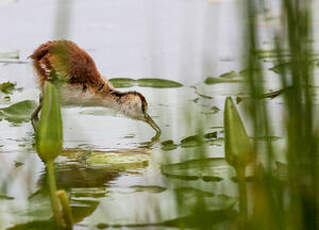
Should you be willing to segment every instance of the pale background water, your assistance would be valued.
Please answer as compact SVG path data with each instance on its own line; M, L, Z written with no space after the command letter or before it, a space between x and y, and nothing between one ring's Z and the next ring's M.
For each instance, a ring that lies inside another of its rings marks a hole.
M207 86L200 84L208 76L217 76L226 72L243 70L245 59L243 52L246 35L242 26L245 22L242 1L230 0L113 0L104 1L90 0L59 1L73 4L69 6L69 24L60 26L70 29L66 32L58 33L56 25L61 22L56 20L58 1L52 0L20 1L0 1L7 4L0 5L0 51L18 51L22 61L29 61L27 58L37 46L46 41L56 39L68 39L75 42L93 57L101 73L108 78L122 77L139 78L163 78L178 81L185 85L183 88L161 89L136 87L129 90L137 90L145 95L150 105L150 113L159 124L163 132L160 141L171 139L176 143L188 136L198 133L196 118L200 117L205 125L205 133L223 125L223 103L226 95L245 95L245 88L239 84L219 84ZM82 221L76 228L85 228L89 225L99 223L104 218L106 223L142 223L159 221L152 209L172 211L158 218L164 220L175 217L176 213L171 190L158 194L132 192L128 187L132 185L151 185L166 186L160 173L159 164L167 161L174 162L190 159L198 159L198 151L195 147L187 150L181 148L167 152L160 151L160 145L156 144L149 150L151 166L136 173L123 172L117 175L101 188L94 188L106 195L96 201L100 203L92 216ZM65 147L102 150L130 150L138 148L152 137L154 131L143 123L112 115L106 116L111 113L103 109L93 108L67 108L63 110ZM0 181L10 178L7 195L14 197L16 207L25 204L24 199L39 188L39 181L45 167L37 156L32 145L34 141L33 130L29 122L17 126L1 120L0 153ZM39 93L33 71L29 64L0 64L0 83L4 81L12 81L24 89L20 92L15 92L11 99L12 103L27 99L36 100ZM261 33L261 45L267 50L273 46L269 41L273 38L273 31L280 31L278 16L280 12L277 1L271 1L267 7L272 18L260 23ZM214 184L199 181L189 182L189 186L234 196L236 185L229 181ZM281 118L283 107L281 98L277 98L268 102L273 119L274 127L273 136L284 136ZM267 87L273 90L280 88L278 76L268 70ZM224 157L224 145L208 146L209 157ZM200 92L213 97L213 99L206 99L199 96L191 86L196 84ZM214 114L206 113L207 107L217 106L221 111ZM314 19L314 37L318 38L318 18ZM10 213L5 218L4 226L10 225ZM23 166L18 168L14 167L16 161L23 162ZM1 205L0 213L7 209L7 205ZM79 189L75 184L71 188L71 192ZM98 111L104 115L89 115ZM191 110L189 119L184 115ZM0 107L5 107L9 103L1 103ZM199 97L198 104L192 101ZM245 103L238 106L243 110ZM278 141L281 147L283 141Z

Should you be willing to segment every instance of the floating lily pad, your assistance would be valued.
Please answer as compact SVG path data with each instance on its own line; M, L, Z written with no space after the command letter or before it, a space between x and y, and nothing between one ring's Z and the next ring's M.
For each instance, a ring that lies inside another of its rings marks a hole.
M164 79L158 79L145 78L141 79L138 79L137 82L139 86L144 87L161 88L173 88L180 87L184 86L182 84L175 81L168 80Z
M15 88L15 84L11 82L3 82L5 83L1 83L0 86L0 91L3 93L8 94L12 93L12 92Z
M0 111L0 119L2 118L10 122L17 123L26 122L30 121L30 117L36 106L36 104L34 101L26 100L17 103L5 108L1 108Z
M243 82L244 80L243 76L242 75L240 71L240 73L234 72L236 71L233 71L229 72L222 74L218 77L207 77L204 82L209 85L210 84L227 83L234 83Z
M203 136L208 139L214 138L217 138L217 131L215 131L213 132L207 133Z
M239 75L237 72L233 71L230 72L228 72L220 75L219 77L225 79L233 79L240 76Z
M199 146L210 141L212 139L216 139L218 134L217 135L217 131L215 131L213 132L207 133L203 135L201 135L199 134L187 137L181 140L181 147L185 147L183 148L190 147L194 147Z
M109 80L114 87L117 88L127 88L135 86L145 87L160 88L171 88L182 87L183 85L175 81L168 80L164 79L143 78L135 80L136 79L126 78L114 78Z
M175 144L172 140L168 140L166 141L165 141L161 143L162 147L161 149L165 151L168 151L176 149L179 145Z
M132 87L136 85L136 80L128 78L112 78L114 79L110 79L109 82L116 88L127 88Z
M214 106L210 108L211 113L215 114L219 112L220 110L218 107Z
M184 147L194 147L202 145L204 142L203 138L202 136L198 134L198 135L189 136L181 140L181 146Z
M235 175L234 169L228 164L224 158L207 158L200 160L192 160L181 163L164 165L162 166L162 170L163 174L169 177L173 177L178 179L187 180L196 180L201 179L205 181L210 181L217 182L223 180L225 177L228 178Z

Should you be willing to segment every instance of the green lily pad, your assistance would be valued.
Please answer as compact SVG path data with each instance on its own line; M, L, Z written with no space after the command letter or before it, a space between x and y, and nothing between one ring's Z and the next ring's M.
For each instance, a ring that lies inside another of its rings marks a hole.
M220 110L218 107L214 106L210 108L212 114L215 114L219 112Z
M30 117L32 113L36 107L36 103L34 101L26 100L17 103L5 108L0 108L0 119L2 118L10 122L17 123L27 122L30 121Z
M175 144L172 140L166 140L168 141L164 141L161 143L162 147L161 149L165 151L168 151L176 149L179 145Z
M132 87L136 85L136 80L128 78L112 78L114 79L110 79L109 82L116 88L127 88Z
M217 138L217 131L215 131L213 132L207 133L203 136L208 139L214 138Z
M212 139L216 139L217 137L217 131L212 132L208 133L207 133L203 135L197 134L198 135L189 136L181 140L181 147L185 148L190 147L194 147L199 146L205 143L207 143Z
M185 148L186 147L194 147L202 145L204 142L202 136L198 134L199 135L195 135L187 137L181 140L181 146Z
M239 75L238 73L234 71L231 71L220 75L219 77L225 79L233 79L240 76Z
M13 93L11 92L15 89L15 85L17 85L11 82L3 82L5 83L1 83L0 86L0 91L3 93L8 94Z
M217 182L222 180L225 178L229 178L235 175L232 167L228 164L224 158L205 158L207 159L196 160L192 160L181 163L163 165L161 169L164 175L166 176L184 180L196 180L201 179L205 181L210 181Z
M138 85L142 87L162 88L173 88L180 87L184 86L182 84L175 81L168 80L164 79L158 79L146 78L142 78L137 80Z
M135 86L145 87L160 88L171 88L182 87L183 85L175 81L168 80L164 79L143 78L135 80L136 79L126 78L114 78L109 80L112 85L116 88L127 88Z
M244 76L244 71L239 72L231 71L223 74L222 74L218 77L207 77L204 82L206 84L211 85L209 84L227 83L235 83L242 82L246 79L242 76Z

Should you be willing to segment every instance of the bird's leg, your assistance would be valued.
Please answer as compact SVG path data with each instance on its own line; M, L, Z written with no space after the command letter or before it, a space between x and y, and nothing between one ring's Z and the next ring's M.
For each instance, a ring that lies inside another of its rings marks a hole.
M35 132L38 127L38 123L39 117L38 119L38 114L42 107L42 94L40 94L39 99L39 104L37 108L35 109L31 115L31 122L34 130Z

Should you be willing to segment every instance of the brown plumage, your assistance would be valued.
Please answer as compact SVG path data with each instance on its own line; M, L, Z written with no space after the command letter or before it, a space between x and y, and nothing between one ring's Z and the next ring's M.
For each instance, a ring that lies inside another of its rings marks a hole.
M43 87L45 81L49 80L53 73L63 77L66 82L73 84L80 84L84 87L94 87L101 90L101 88L112 89L112 86L101 76L96 67L95 63L88 53L82 49L77 46L74 42L70 41L50 41L45 43L38 47L30 57L33 61L33 64L38 74L41 88Z
M101 76L93 60L87 52L77 46L73 41L49 41L39 46L30 57L33 61L33 65L38 76L41 90L43 91L45 83L56 78L62 81L61 93L62 97L62 102L65 104L102 106L112 108L117 110L129 117L147 122L155 129L157 133L160 133L160 129L150 117L147 113L147 102L143 95L135 91L123 92L115 90L109 82ZM37 119L37 115L41 108L41 103L32 116L33 121Z

